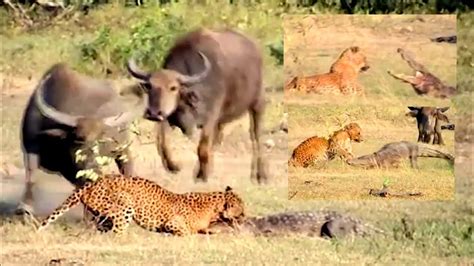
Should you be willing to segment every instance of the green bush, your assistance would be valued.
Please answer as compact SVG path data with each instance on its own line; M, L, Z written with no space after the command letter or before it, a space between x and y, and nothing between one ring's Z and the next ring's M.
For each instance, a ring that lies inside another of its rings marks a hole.
M271 43L267 45L267 46L270 51L270 55L276 59L278 65L283 65L284 61L284 49L283 40L281 39L277 42Z
M83 68L86 72L93 72L97 73L98 70L103 73L112 74L123 72L125 63L132 56L139 63L155 69L160 67L161 63L166 52L172 44L177 35L184 33L186 29L182 18L163 12L162 12L145 18L134 24L126 32L118 31L112 32L110 27L106 26L101 27L96 33L96 37L89 41L85 41L79 44L80 58L79 66Z

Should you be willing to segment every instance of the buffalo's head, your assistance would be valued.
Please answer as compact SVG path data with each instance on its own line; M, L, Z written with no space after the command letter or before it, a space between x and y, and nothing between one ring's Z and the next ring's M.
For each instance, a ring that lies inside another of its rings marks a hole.
M123 134L122 126L125 126L137 117L143 112L143 97L138 105L139 107L117 115L101 118L93 115L89 116L79 115L72 115L58 110L46 102L44 98L44 92L45 82L49 79L50 74L41 80L34 93L34 99L37 107L42 115L56 122L57 126L43 130L41 134L56 138L61 138L75 147L82 149L105 137L114 139L110 143L105 145L107 151L111 151L124 142L126 134ZM89 162L84 162L85 165L89 165ZM94 161L90 159L86 161ZM103 155L110 155L108 154L100 154Z
M141 69L137 66L133 58L128 61L127 68L130 74L135 78L140 80L142 86L148 95L148 106L145 112L144 117L149 120L153 121L160 122L166 119L173 125L178 126L185 134L190 133L191 128L194 124L193 112L195 111L198 98L194 91L189 89L192 85L202 82L208 75L211 69L211 64L206 56L202 53L198 52L203 61L204 69L199 73L192 75L185 75L173 70L166 69L162 69L158 71L148 72Z
M450 107L440 107L442 108L434 107L424 107L408 106L409 112L405 115L408 116L414 117L416 118L419 130L421 130L427 133L433 132L437 120L442 121L449 123L449 120L446 114L444 114Z
M43 87L44 83L50 76L46 76L39 84L35 92L35 103L42 115L60 124L68 126L74 129L75 137L80 141L92 141L101 137L107 128L115 128L129 123L137 117L136 111L130 110L132 111L123 112L117 115L101 118L94 116L74 115L62 112L51 106L44 100L43 92L44 88ZM47 134L60 136L62 134L67 134L62 129L56 128L46 132Z

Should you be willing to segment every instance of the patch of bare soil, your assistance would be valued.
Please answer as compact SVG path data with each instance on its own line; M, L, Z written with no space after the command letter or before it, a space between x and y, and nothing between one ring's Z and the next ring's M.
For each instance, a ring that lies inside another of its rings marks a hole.
M171 134L171 146L175 160L180 163L182 170L176 174L169 173L163 167L154 143L155 134L152 123L147 121L139 121L147 128L140 137L134 137L133 147L134 166L137 174L156 181L161 185L175 192L198 191L221 190L227 185L233 186L236 190L243 189L251 185L250 178L250 168L252 157L252 152L249 134L249 124L248 115L232 123L224 128L224 139L222 144L214 149L213 175L207 184L195 184L193 178L198 163L196 154L197 148L197 139L191 140L182 135L177 128ZM0 214L10 213L19 201L24 189L24 169L13 164L12 152L20 154L20 146L15 147L15 151L6 151L3 146L0 155L0 184L1 188L0 209ZM38 171L35 175L36 185L34 191L34 195L36 199L35 212L40 214L49 212L61 202L72 191L72 186L62 177ZM268 163L268 168L272 185L279 186L286 186L287 181L286 166L287 133L277 131L274 135L269 133L262 137L263 141L270 145L265 145L265 153ZM9 106L18 101L26 102L35 85L34 80L1 77L2 112L12 112ZM106 168L106 172L119 172L114 164ZM17 113L11 120L15 123L20 123L21 114ZM16 138L17 132L12 132L11 137ZM72 212L73 216L82 214L78 212ZM11 97L15 98L14 102L10 101ZM121 84L125 81L115 81Z

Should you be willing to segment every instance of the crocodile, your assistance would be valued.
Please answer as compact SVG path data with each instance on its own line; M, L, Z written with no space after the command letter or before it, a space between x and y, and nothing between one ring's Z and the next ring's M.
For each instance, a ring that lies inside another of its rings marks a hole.
M452 164L454 163L454 156L449 153L436 148L428 144L416 143L405 141L398 142L394 142L386 144L379 150L371 154L361 156L356 158L350 159L346 162L350 165L355 166L360 166L369 168L378 167L398 167L403 159L408 159L412 168L418 169L417 160L418 157L424 157L441 158L447 160Z
M257 236L273 236L296 235L305 235L311 237L336 238L343 238L350 235L355 236L367 236L373 233L384 233L382 230L351 216L341 214L337 212L321 210L323 211L291 211L261 216L249 216L241 223L233 228L223 223L217 222L211 225L207 232L212 234L221 233L246 234Z

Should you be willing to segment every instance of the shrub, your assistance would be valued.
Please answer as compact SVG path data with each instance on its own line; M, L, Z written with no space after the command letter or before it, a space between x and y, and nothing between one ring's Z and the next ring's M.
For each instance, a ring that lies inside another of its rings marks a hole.
M182 34L186 29L182 18L165 12L160 12L153 16L149 16L132 25L128 31L111 31L110 27L106 26L101 27L96 33L96 37L90 41L86 41L79 44L80 58L79 66L83 68L86 72L92 72L97 73L97 71L108 74L115 74L123 72L126 61L133 56L138 64L142 64L154 69L159 68L165 54L177 35Z

